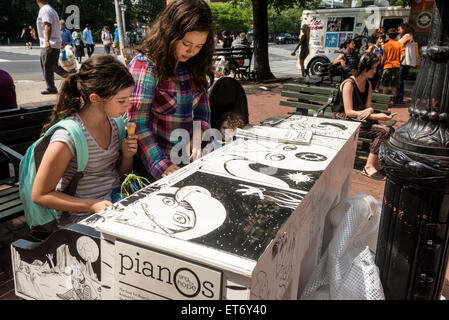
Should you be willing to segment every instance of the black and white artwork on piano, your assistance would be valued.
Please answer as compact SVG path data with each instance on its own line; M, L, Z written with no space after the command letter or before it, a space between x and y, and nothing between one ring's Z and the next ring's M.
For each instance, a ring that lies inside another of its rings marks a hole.
M324 170L336 155L336 149L320 146L313 146L252 140L238 140L223 151L218 153L215 157L201 166L200 170L205 172L238 178L253 182L276 187L305 191L309 191Z
M101 283L100 248L99 238L89 236L74 232L67 229L57 231L42 243L35 243L24 241L17 243L11 248L16 291L21 295L29 299L44 300L101 300L102 287Z
M310 129L314 135L319 135L323 136L336 138L349 139L350 137L359 125L358 122L345 121L345 120L328 119L317 117L309 117L298 115L292 115L292 116L282 121L275 126L278 128L287 128L299 130Z

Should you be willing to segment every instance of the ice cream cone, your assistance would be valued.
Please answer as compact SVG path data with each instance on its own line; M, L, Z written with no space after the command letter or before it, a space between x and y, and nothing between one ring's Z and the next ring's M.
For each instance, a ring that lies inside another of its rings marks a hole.
M136 124L132 122L128 122L126 126L127 128L127 130L128 136L133 135L135 134Z

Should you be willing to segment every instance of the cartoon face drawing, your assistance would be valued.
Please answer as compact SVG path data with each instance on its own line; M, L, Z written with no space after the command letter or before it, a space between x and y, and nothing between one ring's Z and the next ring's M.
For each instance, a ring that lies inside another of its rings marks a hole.
M175 187L165 187L127 206L125 210L121 210L119 202L115 210L108 211L105 219L122 223L163 234L180 239L187 240L199 237L209 233L222 225L225 220L227 215L226 210L221 202L214 198L209 191L204 188L197 186L185 186L181 188Z

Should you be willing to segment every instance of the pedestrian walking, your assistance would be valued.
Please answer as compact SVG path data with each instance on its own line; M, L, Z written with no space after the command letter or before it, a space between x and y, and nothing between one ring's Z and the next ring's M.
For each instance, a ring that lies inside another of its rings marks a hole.
M113 41L112 34L111 34L108 26L104 26L101 35L101 39L103 43L104 47L104 53L106 54L110 54L110 49Z
M135 84L131 97L131 107L128 111L128 119L137 124L136 131L139 147L138 154L142 168L136 170L141 175L156 179L166 176L178 170L180 165L185 164L202 156L201 146L191 142L190 157L179 156L177 151L172 153L180 135L197 135L201 137L203 132L210 127L210 109L207 91L214 78L213 70L214 40L214 26L212 14L207 2L200 0L172 0L154 23L140 49L141 53L134 57L128 67L135 80ZM194 122L198 124L194 129Z
M86 26L84 30L83 31L83 36L84 40L87 50L87 54L89 58L91 57L94 52L95 46L95 44L93 40L91 28L89 24L86 24Z
M56 94L58 91L55 85L54 78L54 72L63 77L67 76L69 73L59 66L58 63L61 45L60 21L57 12L48 4L48 0L36 0L37 4L40 8L37 20L37 30L41 48L42 48L40 56L41 67L43 72L47 87L41 94Z
M399 81L399 71L402 60L404 59L405 49L403 44L396 40L398 33L397 28L390 28L387 33L389 40L384 46L383 60L384 62L384 68L381 79L383 88L383 94L388 94L389 90L389 87L391 87L391 93L394 98L396 94Z
M75 48L75 56L79 63L80 62L81 64L82 60L82 56L83 58L85 55L84 48L85 46L84 39L83 37L79 26L77 26L76 25L75 30L72 34L73 40L74 38Z
M296 47L293 51L291 55L296 55L296 51L300 48L301 48L299 56L298 55L297 65L301 70L302 76L305 77L307 76L307 71L304 65L304 62L306 58L309 54L310 29L310 27L306 24L304 24L301 28L302 32L303 32Z
M404 81L410 69L416 67L417 63L416 50L416 44L414 40L414 32L408 23L401 23L398 28L398 31L401 38L400 38L399 42L403 44L405 49L405 54L400 67L399 72L399 83L396 95L395 94L394 101L396 103L403 103L404 93Z
M64 20L60 20L61 39L62 43L61 48L63 48L67 45L71 45L74 49L74 41L71 33L66 27L65 22Z
M22 30L21 36L19 37L24 38L27 50L28 49L32 49L32 41L33 39L31 34L31 30L29 26L25 24Z
M113 53L117 55L120 55L119 42L119 33L118 29L117 24L114 24L114 36L113 49Z

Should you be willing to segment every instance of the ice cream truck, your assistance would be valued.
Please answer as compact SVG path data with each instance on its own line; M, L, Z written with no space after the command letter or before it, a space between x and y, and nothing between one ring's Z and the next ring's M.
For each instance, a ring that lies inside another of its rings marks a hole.
M387 30L393 27L397 28L400 23L409 21L410 7L392 6L385 7L375 6L366 6L368 7L329 9L304 10L302 16L302 24L308 24L310 28L310 40L309 45L310 53L305 61L305 65L312 75L318 74L321 65L334 61L342 51L339 46L348 38L354 38L358 49L366 47L368 39L376 29L382 26Z

